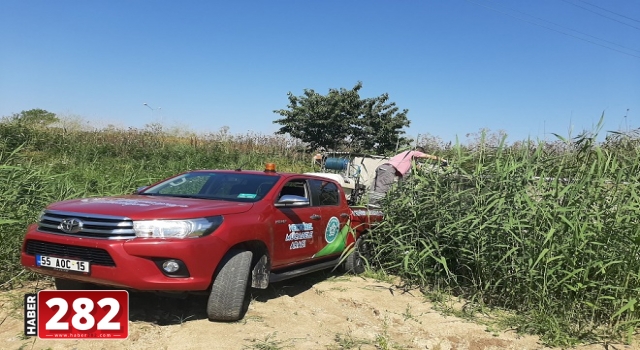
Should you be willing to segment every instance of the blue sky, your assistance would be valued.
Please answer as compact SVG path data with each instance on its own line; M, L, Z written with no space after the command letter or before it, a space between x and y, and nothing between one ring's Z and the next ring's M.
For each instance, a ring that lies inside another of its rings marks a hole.
M202 132L215 132L227 125L232 133L274 133L278 128L274 110L286 108L288 91L300 96L306 88L325 95L330 88L350 88L362 80L361 98L375 97L385 93L402 109L408 109L411 126L405 131L411 136L428 133L449 141L484 128L506 131L511 142L527 138L551 138L550 133L573 135L596 124L604 111L606 130L640 128L640 2L636 0L455 0L391 1L365 0L162 1L128 1L4 0L0 2L0 117L34 108L42 108L62 116L79 116L96 124L139 128L152 121Z

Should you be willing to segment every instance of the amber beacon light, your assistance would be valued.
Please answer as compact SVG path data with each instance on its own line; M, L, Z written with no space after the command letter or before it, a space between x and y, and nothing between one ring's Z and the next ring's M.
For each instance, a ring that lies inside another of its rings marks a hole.
M265 172L275 172L276 170L276 164L274 163L266 163L265 166Z

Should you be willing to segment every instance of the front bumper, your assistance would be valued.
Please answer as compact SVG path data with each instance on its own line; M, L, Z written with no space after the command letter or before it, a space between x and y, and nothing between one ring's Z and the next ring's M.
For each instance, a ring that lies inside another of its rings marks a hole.
M205 237L189 239L145 239L113 240L70 237L64 235L39 232L36 225L31 225L26 234L21 253L21 264L26 268L41 274L122 288L150 291L201 291L209 288L216 266L229 248L225 241L216 238L215 234ZM42 247L37 249L49 249L49 255L53 251L57 257L81 260L92 260L90 274L85 274L39 267L36 264L33 246ZM189 273L189 277L169 277L162 272L157 262L165 259L177 259L184 263ZM30 251L25 250L30 243Z

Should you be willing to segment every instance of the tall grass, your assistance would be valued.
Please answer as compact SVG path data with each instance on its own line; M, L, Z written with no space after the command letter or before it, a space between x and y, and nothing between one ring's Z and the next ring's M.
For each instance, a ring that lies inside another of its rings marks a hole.
M547 343L567 345L577 341L618 339L634 334L640 324L640 311L637 304L640 297L640 155L631 147L622 152L618 149L595 144L595 135L584 134L561 144L561 152L545 143L526 142L510 148L501 143L494 148L482 147L471 153L459 145L452 149L452 161L465 167L452 167L444 173L420 172L389 196L385 205L386 221L372 234L377 248L376 261L379 267L401 276L408 282L422 287L456 293L477 303L518 311L513 320L520 329L541 334Z
M60 180L64 174L53 175L46 169L40 168L30 160L21 156L20 152L23 148L19 147L9 152L0 148L0 180L3 184L0 188L0 243L0 263L3 268L0 274L0 288L7 286L7 281L21 271L19 260L20 246L27 222L32 222L40 209L48 203L60 199L64 194L64 185Z

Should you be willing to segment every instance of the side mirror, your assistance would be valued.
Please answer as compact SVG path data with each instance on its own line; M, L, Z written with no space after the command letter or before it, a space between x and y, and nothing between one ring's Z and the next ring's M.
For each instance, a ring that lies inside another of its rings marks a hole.
M275 204L276 207L299 207L308 206L310 203L308 198L300 196L294 195L283 195Z

